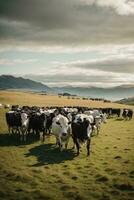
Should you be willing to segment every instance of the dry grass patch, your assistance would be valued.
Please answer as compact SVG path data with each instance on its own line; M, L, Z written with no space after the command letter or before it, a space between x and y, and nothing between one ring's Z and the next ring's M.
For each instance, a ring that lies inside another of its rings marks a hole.
M68 99L67 97L62 97L60 98L56 95L43 95L35 93L26 92L10 91L6 91L2 90L4 91L0 91L0 103L6 104L17 105L15 104L21 105L25 105L34 106L32 105L41 106L76 106L93 107L97 108L102 107L123 108L125 107L134 109L134 106L130 105L126 105L114 103L109 103L101 101L83 100L82 98L76 99L78 98L70 99L72 98Z

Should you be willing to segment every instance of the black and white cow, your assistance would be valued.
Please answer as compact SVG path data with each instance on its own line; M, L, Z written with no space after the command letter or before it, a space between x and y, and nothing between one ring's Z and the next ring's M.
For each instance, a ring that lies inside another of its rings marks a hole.
M105 112L104 114L98 110L94 109L96 110L89 110L84 112L84 114L88 115L92 120L91 119L91 123L93 130L94 134L95 132L96 130L98 135L99 134L101 126L102 123L106 123L107 121L107 115Z
M26 141L26 137L28 129L29 123L29 119L28 114L23 111L23 112L10 111L6 113L6 121L8 126L9 134L12 132L12 133L16 133L20 134L20 140L22 141Z
M59 145L61 152L63 149L65 144L65 149L67 149L67 144L68 146L69 139L71 135L71 124L68 119L68 118L60 114L58 115L54 118L53 117L52 129L52 133L56 138L56 145Z
M77 114L74 118L73 122L72 123L72 136L75 146L76 144L77 151L77 155L79 155L80 144L86 142L87 152L88 157L90 154L90 144L91 140L92 128L91 123L93 122L93 118L92 116L88 116L84 114Z
M131 120L133 116L133 110L129 109L124 109L122 115L122 117L126 120Z

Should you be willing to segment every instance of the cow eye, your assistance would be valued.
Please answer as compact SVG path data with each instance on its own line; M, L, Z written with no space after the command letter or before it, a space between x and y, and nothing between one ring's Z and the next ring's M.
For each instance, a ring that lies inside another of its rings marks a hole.
M72 121L68 122L68 125L72 123L70 122Z
M56 124L59 125L60 125L60 122L57 121Z

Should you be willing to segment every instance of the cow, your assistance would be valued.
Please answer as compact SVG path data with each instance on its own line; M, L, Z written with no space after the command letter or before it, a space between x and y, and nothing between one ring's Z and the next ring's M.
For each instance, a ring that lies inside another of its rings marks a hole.
M28 128L29 122L28 114L23 111L21 112L14 111L10 111L6 113L6 121L8 126L9 134L12 132L12 133L16 133L20 134L20 140L22 141L26 141L26 136Z
M46 115L43 113L33 112L30 114L29 121L28 131L30 134L31 129L33 133L37 133L35 134L40 136L40 140L43 141L45 140L46 124Z
M108 115L104 113L104 114L98 110L94 109L96 110L89 110L84 112L85 115L89 115L87 116L89 117L91 121L90 122L92 126L93 132L91 133L95 132L96 129L97 133L98 136L101 126L102 123L106 123L107 116Z
M29 117L27 113L23 111L22 111L20 115L21 116L21 120L20 135L20 140L22 141L26 141L26 136L28 132L29 121Z
M11 111L10 111L6 113L6 121L8 126L8 130L9 134L12 133L16 133L19 132L17 133L21 132L19 130L21 126L21 116L19 112Z
M52 124L53 118L57 116L58 114L57 109L47 109L49 110L44 110L44 114L46 115L46 133L48 133L50 135L52 127Z
M5 109L9 109L10 108L10 104L5 104L4 107Z
M129 109L124 109L122 115L122 117L126 120L131 120L133 116L133 110Z
M103 114L106 113L108 117L109 118L113 116L115 116L120 117L121 113L121 109L117 108L101 108L101 110Z
M80 143L82 143L86 142L87 152L87 156L91 155L90 154L90 146L91 140L92 128L91 124L93 121L93 116L88 116L84 114L77 114L74 118L74 120L72 122L72 135L73 141L76 146L77 150L77 155L79 155Z
M57 116L53 118L52 127L52 133L56 138L56 145L59 145L61 152L63 149L65 144L65 149L67 149L68 144L71 133L71 122L67 119L68 118L60 114L58 115Z
M133 110L129 109L128 114L128 119L131 120L133 116Z
M117 115L117 117L120 117L121 111L121 109L115 108L113 108L112 111L111 115L112 114L113 115Z
M46 118L46 134L47 132L50 136L52 130L50 129L52 129L52 125L53 119L55 116L55 114L54 113L50 113L50 115L47 115Z
M21 111L21 109L19 105L12 105L11 108L12 111Z

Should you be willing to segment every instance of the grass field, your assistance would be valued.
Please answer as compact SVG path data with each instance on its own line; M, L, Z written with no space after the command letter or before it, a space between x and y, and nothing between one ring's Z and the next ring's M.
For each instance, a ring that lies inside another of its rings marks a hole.
M104 103L103 101L99 101L83 100L82 98L78 99L77 100L77 96L75 99L68 99L68 97L63 97L63 96L59 98L58 96L48 95L35 94L27 92L9 91L0 91L0 103L9 104L13 105L14 104L23 105L27 105L31 106L35 105L40 106L76 106L95 107L103 107L122 108L126 107L130 108L133 108L134 110L134 106L130 105L125 105L114 103Z
M72 141L70 140L69 146L67 151L60 152L55 146L55 138L52 136L45 139L47 140L43 143L34 139L29 138L27 144L20 144L18 139L14 136L9 136L7 132L7 127L5 121L5 109L0 109L0 200L8 199L9 200L30 200L34 199L53 200L60 200L64 199L75 200L134 200L134 118L130 121L126 121L116 118L109 119L107 123L102 126L100 134L97 136L92 137L91 146L91 157L87 157L85 147L83 146L80 156L76 157L75 150L72 150ZM0 102L22 104L33 104L33 98L29 103L30 97L29 99L22 97L20 93L15 96L13 94L8 100L6 95L0 96ZM37 98L43 98L35 96L34 104L44 105L45 100L41 100L37 103ZM20 95L21 99L16 96ZM43 96L44 99L47 98Z

